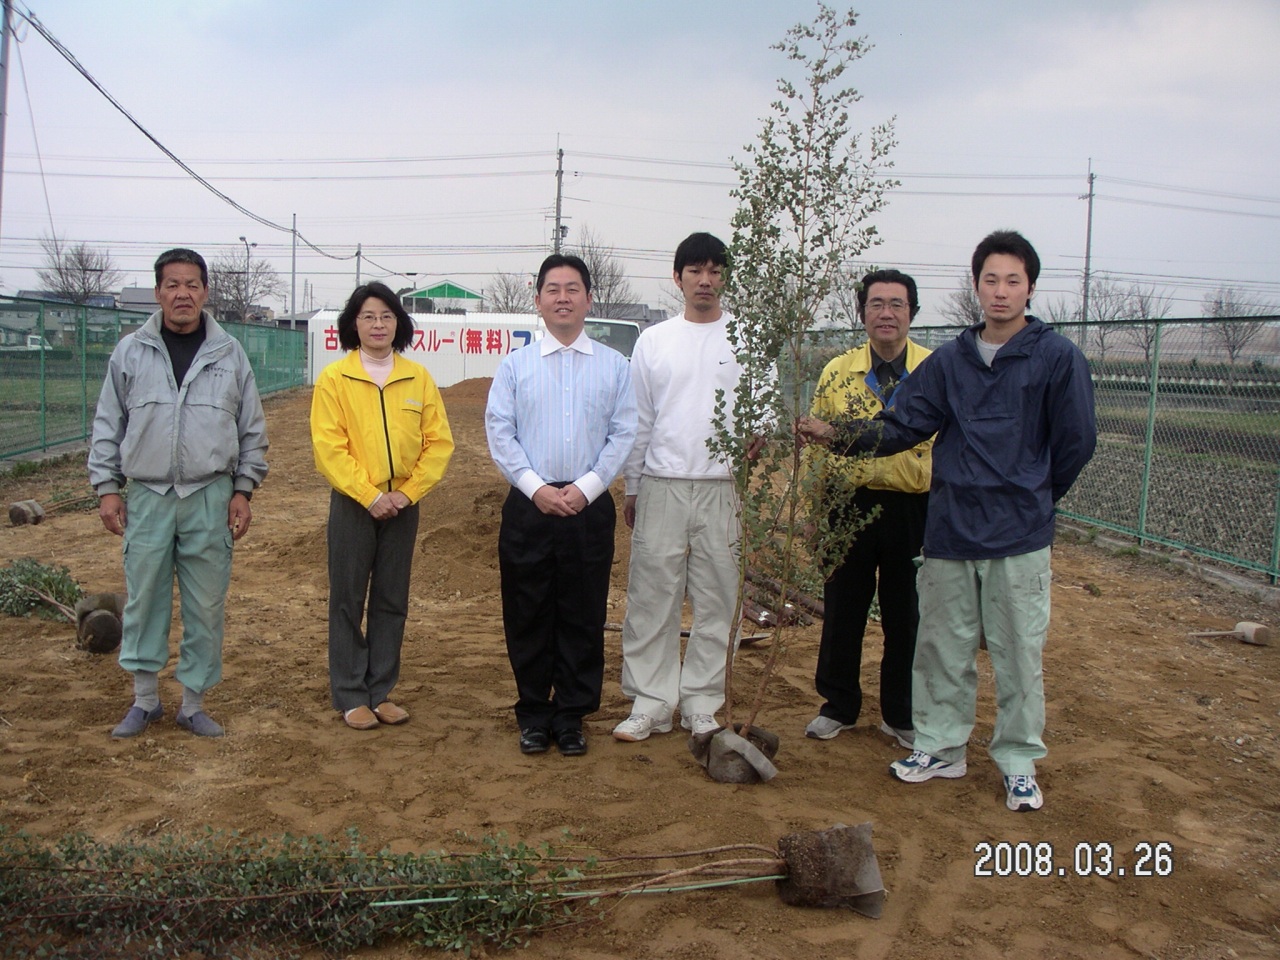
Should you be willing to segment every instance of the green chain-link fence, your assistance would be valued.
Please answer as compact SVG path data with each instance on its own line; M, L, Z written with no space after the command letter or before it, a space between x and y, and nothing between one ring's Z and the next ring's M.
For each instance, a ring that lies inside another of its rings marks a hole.
M46 301L0 297L0 458L11 457L89 438L98 395L112 350L120 338L138 328L149 316L144 312L84 307ZM245 347L262 395L305 383L305 332L260 325L230 323L222 326Z
M1099 440L1097 453L1060 507L1064 516L1153 543L1209 557L1280 580L1280 317L1206 320L1127 321L1059 325L1057 329L1082 347L1089 359L1095 383ZM145 321L147 314L0 297L0 458L87 439L108 357L117 340ZM263 395L305 383L305 333L257 325L226 324L226 329L244 344ZM825 336L806 364L806 375L815 379L825 360L861 339L848 331ZM915 327L911 336L931 349L957 336L957 328Z
M1237 318L1213 320L1142 321L1062 325L1057 328L1084 349L1093 371L1099 441L1094 458L1060 506L1063 515L1138 538L1140 542L1182 549L1267 575L1273 584L1280 575L1280 327L1275 318Z
M1273 584L1280 578L1280 317L1255 317L1207 320L1119 321L1055 326L1086 352L1093 375L1099 440L1095 456L1059 508L1063 516L1158 545L1186 551L1266 575ZM827 334L818 344L805 375L814 379L826 360L866 338L848 331ZM932 349L957 336L958 327L913 327L911 337Z

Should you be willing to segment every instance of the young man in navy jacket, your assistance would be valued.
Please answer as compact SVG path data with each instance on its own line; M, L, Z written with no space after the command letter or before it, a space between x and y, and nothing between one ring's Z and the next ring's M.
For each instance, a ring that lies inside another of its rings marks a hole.
M936 432L930 502L919 581L920 623L913 672L914 752L891 765L892 775L909 784L966 774L966 745L976 717L977 650L984 636L997 680L997 714L989 752L1004 777L1008 809L1021 812L1039 809L1044 801L1035 777L1035 761L1045 755L1042 656L1050 612L1050 549L1054 533L1055 504L1065 495L1093 453L1096 439L1092 383L1087 361L1075 345L1026 312L1040 270L1039 258L1031 244L1017 232L998 231L983 239L973 254L972 271L984 318L930 356L895 396L895 405L872 420L828 424L807 416L796 421L800 439L828 444L837 451L885 456L907 449Z

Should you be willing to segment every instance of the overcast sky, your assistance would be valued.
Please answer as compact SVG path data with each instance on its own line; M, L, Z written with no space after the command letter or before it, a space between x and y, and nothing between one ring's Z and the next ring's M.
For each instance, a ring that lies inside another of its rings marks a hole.
M363 274L399 286L448 278L480 290L494 272L532 273L551 244L556 146L565 149L564 215L570 242L586 227L618 248L642 300L658 305L676 243L694 229L730 236L732 160L756 136L787 62L768 46L817 9L810 0L739 0L595 2L228 0L189 4L155 0L13 0L34 15L149 132L223 192L257 215L287 228L296 212L299 233L332 255L349 258L363 244ZM926 320L956 288L975 243L993 228L1021 229L1042 255L1041 299L1075 289L1084 261L1088 162L1097 176L1093 231L1093 271L1155 284L1174 294L1173 316L1197 316L1204 291L1224 282L1280 302L1280 4L1274 0L1058 0L861 0L859 27L874 47L845 77L864 95L852 118L856 130L897 117L893 173L903 181L874 222L884 240L865 260L906 269L919 279ZM244 234L290 283L290 236L233 210L169 161L29 25L19 21L10 53L0 258L4 294L34 286L42 234L107 246L132 283L151 286L150 264L163 248L185 244L212 256L237 249ZM355 284L355 264L298 248L298 308L306 285L318 306L339 306Z

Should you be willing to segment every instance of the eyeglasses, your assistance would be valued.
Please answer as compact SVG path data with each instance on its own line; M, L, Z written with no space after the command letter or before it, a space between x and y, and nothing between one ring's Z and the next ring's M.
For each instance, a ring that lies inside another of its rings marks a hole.
M897 298L886 300L877 298L867 301L866 308L871 311L876 312L883 310L886 306L896 313L900 313L907 309L909 305L907 301Z
M392 313L388 312L383 314L367 313L362 313L357 316L357 321L361 323L372 324L379 321L386 325L391 326L396 325L397 321L397 317Z

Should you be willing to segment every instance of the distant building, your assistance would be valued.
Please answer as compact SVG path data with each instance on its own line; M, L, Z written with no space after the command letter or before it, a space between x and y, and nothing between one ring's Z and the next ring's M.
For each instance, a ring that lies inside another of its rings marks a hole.
M117 298L118 304L121 309L127 309L143 311L151 313L157 309L158 304L154 296L154 289L150 287L124 287Z
M73 303L71 299L50 291L30 290L19 290L16 296L21 299L31 299L62 303ZM97 294L89 297L84 305L90 307L112 309L116 307L115 297L111 294Z
M309 322L321 313L333 313L336 318L336 311L317 310L313 310L300 312L296 314L286 314L275 317L273 321L278 327L286 329L293 329L305 331L309 329Z
M400 295L401 302L406 311L412 314L441 314L458 315L467 313L467 307L483 302L483 295L450 280L444 280L433 285Z

